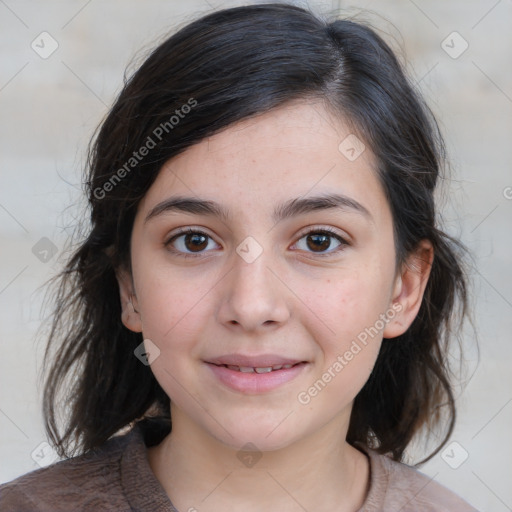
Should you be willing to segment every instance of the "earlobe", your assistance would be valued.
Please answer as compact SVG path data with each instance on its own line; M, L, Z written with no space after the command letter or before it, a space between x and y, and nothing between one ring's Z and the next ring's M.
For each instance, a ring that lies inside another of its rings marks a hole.
M431 242L427 240L422 240L418 245L416 250L408 257L406 262L402 268L401 274L395 279L393 294L391 303L394 310L398 312L389 322L383 332L383 338L394 338L403 334L411 326L419 311L430 274L434 256L434 252Z
M122 311L121 318L123 325L134 332L142 332L142 323L139 308L134 290L133 281L131 275L124 270L120 270L116 273L119 286Z

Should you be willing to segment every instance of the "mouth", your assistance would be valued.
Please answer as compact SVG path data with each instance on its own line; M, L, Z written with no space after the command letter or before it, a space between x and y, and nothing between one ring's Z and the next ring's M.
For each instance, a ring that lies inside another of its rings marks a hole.
M224 364L220 364L210 363L215 365L227 368L231 370L236 371L243 373L256 373L260 374L273 372L278 371L284 369L284 370L289 369L305 362L299 362L292 364L280 364L269 366L259 367L247 366L243 366Z
M216 382L233 391L248 395L255 395L267 393L277 389L292 381L308 369L310 365L308 361L295 360L272 355L253 357L247 357L239 355L229 355L205 362Z

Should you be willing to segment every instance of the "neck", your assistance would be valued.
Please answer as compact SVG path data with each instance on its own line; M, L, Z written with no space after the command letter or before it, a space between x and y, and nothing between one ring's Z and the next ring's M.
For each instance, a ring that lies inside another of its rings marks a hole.
M345 442L348 420L336 418L313 434L279 450L264 452L241 452L222 443L210 436L196 424L176 412L173 416L173 430L160 444L147 450L151 468L177 509L181 511L194 511L243 510L247 512L266 509L287 511L322 510L328 512L354 512L362 506L366 495L369 476L369 464L366 456Z

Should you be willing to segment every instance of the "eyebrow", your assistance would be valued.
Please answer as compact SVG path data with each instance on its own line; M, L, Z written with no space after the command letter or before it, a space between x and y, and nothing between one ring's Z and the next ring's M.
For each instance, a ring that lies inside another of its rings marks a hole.
M272 218L275 223L299 215L309 213L320 210L329 210L336 209L344 211L348 211L360 214L373 222L373 218L368 209L354 199L344 195L330 193L317 196L303 197L295 198L287 201L276 208L273 213ZM144 223L148 222L149 220L168 212L179 212L200 215L214 216L226 221L229 219L229 210L217 202L209 200L204 200L192 197L182 196L173 196L157 204L149 213L145 218Z

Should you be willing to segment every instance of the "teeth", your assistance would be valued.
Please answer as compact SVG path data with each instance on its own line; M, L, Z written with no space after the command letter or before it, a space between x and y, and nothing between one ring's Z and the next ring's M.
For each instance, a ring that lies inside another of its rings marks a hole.
M263 367L259 368L255 368L256 373L258 373L258 374L271 372L274 369L271 367Z
M241 367L234 365L224 365L229 369L235 371L239 371L243 373L256 373L260 374L282 369L288 369L295 365L292 364L287 364L283 365L277 365L266 367Z

